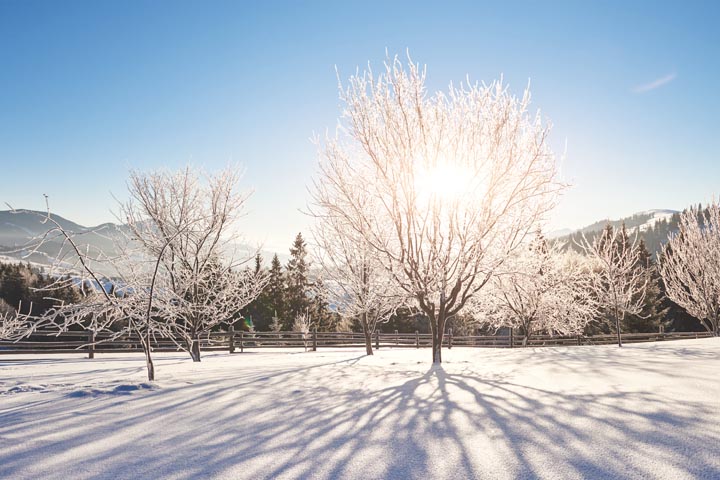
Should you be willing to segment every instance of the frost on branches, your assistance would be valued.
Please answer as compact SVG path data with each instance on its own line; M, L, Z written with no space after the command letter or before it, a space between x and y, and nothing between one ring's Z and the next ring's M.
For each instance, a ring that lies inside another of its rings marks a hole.
M294 320L292 330L295 332L299 332L303 341L303 345L306 352L308 348L309 335L313 327L313 323L310 315L308 311L304 312L306 313L297 314Z
M117 257L108 258L101 252L92 252L79 247L74 234L65 230L52 216L48 205L47 213L29 212L41 216L44 223L48 225L48 231L34 242L34 252L50 239L60 240L59 254L47 275L55 281L42 289L50 299L54 291L73 285L79 285L83 297L76 303L58 303L39 317L25 316L26 329L21 331L21 336L26 336L41 328L53 329L59 334L78 326L91 331L94 335L105 333L103 339L94 343L110 342L121 337L133 336L139 340L146 359L148 379L154 381L154 365L152 360L150 342L156 334L166 336L169 332L166 321L158 321L165 312L158 312L156 305L171 304L172 300L160 301L160 297L173 294L166 291L158 291L155 287L158 270L156 260L154 269L145 270L136 268L136 258L127 253L127 244L116 245L123 253ZM96 265L102 265L105 270L114 269L113 282L99 275L96 270ZM128 269L118 267L126 263Z
M704 327L718 336L720 317L720 206L714 200L704 212L695 207L685 211L680 215L679 232L671 235L659 258L659 269L669 298L700 320Z
M594 290L600 310L604 315L609 327L614 329L617 335L618 346L622 346L621 333L621 326L627 314L641 316L645 303L646 289L650 279L649 273L642 265L640 258L640 251L637 241L637 235L630 241L624 225L619 230L609 225L591 244L583 235L583 242L581 246L591 262L591 276Z
M523 338L523 346L527 344L533 334L544 332L548 334L573 335L581 334L585 327L597 316L597 303L592 293L592 286L588 274L589 268L585 257L572 251L564 251L559 243L550 244L539 234L527 245L517 249L496 273L484 293L471 302L475 318L493 328L509 327L519 330Z
M432 362L441 362L441 346L447 320L460 312L488 281L494 271L554 204L554 194L560 187L556 181L556 160L547 142L549 127L543 124L540 115L529 113L530 95L528 90L521 98L513 97L502 82L451 86L447 92L428 93L425 88L425 70L410 62L405 66L397 59L387 61L384 70L376 78L371 70L350 78L347 88L340 90L345 109L338 135L325 141L321 148L320 173L317 183L328 191L327 212L365 240L403 294L412 298L418 309L429 318L433 337Z
M132 173L130 181L130 201L121 208L129 237L116 244L117 256L109 259L100 252L89 253L78 247L73 233L64 230L49 213L42 216L49 227L47 233L38 240L36 248L49 238L62 238L61 254L48 275L56 280L45 289L50 297L53 290L73 285L81 285L82 299L74 304L59 303L40 317L31 319L31 329L50 327L61 333L79 325L103 337L94 343L103 343L130 336L139 341L145 354L149 380L155 380L151 353L154 340L159 337L173 340L178 347L187 350L195 361L199 361L199 337L215 326L235 321L243 307L258 295L265 283L265 275L242 267L243 261L233 260L229 229L240 214L247 196L235 193L239 176L232 168L209 177L189 168L176 173ZM97 266L110 273L112 280L98 274Z
M35 325L30 316L20 313L23 305L19 305L17 310L10 306L2 299L0 299L0 340L18 340L32 333Z
M314 192L314 214L316 221L313 227L313 236L316 244L315 261L320 266L323 282L325 298L333 305L346 322L357 320L363 331L367 355L373 355L372 336L378 324L387 321L404 300L380 261L377 254L364 237L352 229L342 217L333 214L331 191L322 184L316 184Z
M229 167L213 176L190 168L175 172L131 173L129 183L130 199L122 208L122 213L135 241L141 246L141 253L151 259L158 259L157 271L160 291L170 292L173 300L164 306L169 313L166 320L174 338L180 338L194 361L200 361L200 337L218 325L235 321L241 309L257 297L266 283L266 275L243 266L254 257L246 255L236 259L231 241L235 224L242 214L249 194L237 192L240 175L237 170Z

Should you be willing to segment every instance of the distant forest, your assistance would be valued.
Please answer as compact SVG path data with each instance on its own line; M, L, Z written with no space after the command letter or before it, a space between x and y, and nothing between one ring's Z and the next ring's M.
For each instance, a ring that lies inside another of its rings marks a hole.
M245 320L242 328L264 331L275 329L280 330L291 330L294 316L302 312L310 313L320 331L359 330L359 325L353 321L343 321L325 299L317 295L318 287L317 280L312 278L311 267L304 238L299 233L290 249L290 259L285 267L275 255L269 267L264 265L264 259L258 255L254 268L265 270L269 274L270 282L260 296L239 312L236 318L242 316ZM71 286L51 292L52 298L48 298L49 293L43 290L51 281L43 271L26 263L0 264L0 315L20 308L25 314L31 310L34 315L41 315L59 300L69 303L81 301L80 289ZM608 226L620 227L624 224L631 239L636 234L648 261L654 264L669 234L677 231L680 214L676 213L646 225L656 215L651 212L613 221L600 221L588 226L577 232L557 239L578 251L584 235L590 242ZM658 325L663 325L667 331L703 331L701 323L664 295L664 286L658 275L654 275L655 288L648 300L654 303L657 314L652 322L636 321L634 325L625 325L626 331L657 331ZM429 332L429 323L424 316L401 308L389 321L378 326L381 331L390 332L397 330L401 332ZM450 325L457 334L470 334L478 331L472 318L466 318L459 315L450 321ZM586 334L600 333L590 328Z
M608 225L618 228L624 224L631 238L636 234L638 234L638 240L642 240L653 258L656 259L663 246L667 241L670 233L674 233L678 231L678 224L680 216L680 212L672 214L669 218L661 218L646 228L643 228L638 232L638 228L644 225L653 218L654 213L638 214L618 220L605 220L594 223L571 234L557 238L559 241L566 242L569 246L577 251L582 250L578 245L582 243L583 235L591 242L601 233L604 228Z

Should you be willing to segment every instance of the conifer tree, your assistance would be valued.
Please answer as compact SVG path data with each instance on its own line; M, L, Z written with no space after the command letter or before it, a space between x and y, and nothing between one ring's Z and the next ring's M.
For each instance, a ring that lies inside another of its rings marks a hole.
M267 286L254 301L250 303L243 311L243 316L249 321L248 325L251 325L257 331L266 331L270 330L273 315L272 298L269 292L269 286ZM262 255L258 252L255 257L254 274L258 275L264 272L263 261Z
M276 253L271 262L271 266L269 272L269 282L265 290L268 312L272 312L270 326L272 326L272 318L277 316L284 328L288 322L291 324L293 320L287 313L286 290L285 278L283 273L281 263Z
M317 278L313 283L312 288L313 294L310 300L310 312L318 331L329 332L335 332L338 328L339 319L337 315L330 311L324 288L323 282L321 278Z
M308 278L307 244L299 232L290 250L291 257L286 268L286 284L287 318L282 319L285 329L291 329L296 316L307 313L310 308L309 288L310 286Z
M645 294L645 304L639 315L629 314L625 317L624 330L629 333L657 332L664 321L668 310L663 304L664 296L660 287L660 276L656 264L647 248L643 239L641 239L638 245L638 268L644 269L647 280L647 284Z

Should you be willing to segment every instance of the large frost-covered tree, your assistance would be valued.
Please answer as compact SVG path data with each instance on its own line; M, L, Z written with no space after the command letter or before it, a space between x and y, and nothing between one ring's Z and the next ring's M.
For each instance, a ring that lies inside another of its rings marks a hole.
M678 233L671 235L659 258L659 268L669 298L700 320L704 327L719 336L720 310L720 206L717 201L712 201L704 211L699 207L692 207L681 214Z
M241 309L258 296L266 282L266 276L263 272L241 267L253 257L234 258L233 236L238 234L234 229L250 194L237 191L240 175L238 168L229 167L215 174L207 174L197 169L188 167L175 172L159 171L150 173L134 171L130 174L129 186L130 200L122 206L122 216L132 233L133 240L140 244L144 253L159 260L161 291L173 292L172 317L168 319L176 337L182 338L187 350L194 361L200 361L200 337L216 326L233 320Z
M543 331L551 334L574 335L582 333L584 329L597 315L597 303L591 287L588 262L585 257L573 251L564 251L559 243L550 244L539 234L527 247L516 250L492 279L486 293L474 301L478 307L475 317L494 328L507 327L518 329L523 336L523 345L527 344L533 334Z
M410 61L405 66L396 58L386 62L384 70L376 77L370 69L350 78L347 88L340 88L345 109L338 135L327 139L321 147L320 173L317 182L332 191L329 211L368 243L398 286L429 319L433 338L432 361L441 363L441 346L447 320L460 312L469 300L486 284L494 270L537 224L554 203L556 161L547 141L549 127L542 122L540 115L529 113L530 95L528 90L521 98L513 97L502 82L450 86L447 92L428 93L425 86L425 70Z
M591 277L593 282L593 287L600 308L609 324L610 328L615 330L617 336L618 346L622 346L621 333L625 317L629 314L638 316L642 315L645 304L646 291L649 279L646 271L642 266L640 260L640 250L637 243L637 234L631 241L623 224L620 229L607 225L604 231L591 242L584 237L582 247L592 263Z

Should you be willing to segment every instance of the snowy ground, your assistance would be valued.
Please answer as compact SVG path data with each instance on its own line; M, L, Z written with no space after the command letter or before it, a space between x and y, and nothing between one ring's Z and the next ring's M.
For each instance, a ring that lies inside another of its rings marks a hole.
M99 355L94 361L78 357L0 357L0 478L229 478L360 478L365 479L456 478L720 478L720 338L610 347L574 347L506 350L458 348L445 352L443 367L430 368L430 350L381 350L375 357L364 357L360 351L258 352L238 354L206 354L202 363L194 364L182 355L157 355L158 382L146 385L142 355Z

